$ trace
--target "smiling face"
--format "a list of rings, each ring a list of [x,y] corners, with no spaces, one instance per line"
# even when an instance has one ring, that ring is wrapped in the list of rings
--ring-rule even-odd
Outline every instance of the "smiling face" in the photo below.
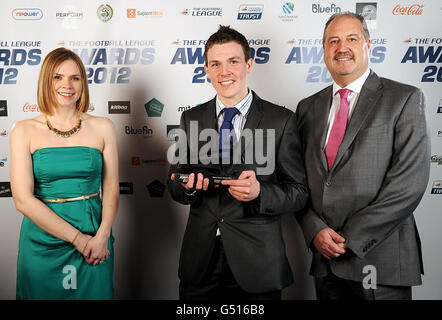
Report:
[[[76,108],[76,104],[81,96],[82,92],[82,81],[79,69],[77,65],[74,61],[69,59],[62,62],[55,70],[52,80],[52,89],[58,105],[58,107],[69,107]]]
[[[221,102],[228,107],[232,107],[245,98],[248,93],[247,76],[251,71],[253,59],[246,61],[243,49],[241,45],[234,41],[221,44],[214,44],[207,52],[207,63],[204,67],[208,77],[211,81],[212,85],[216,91]]]
[[[353,17],[343,15],[330,22],[325,32],[324,41],[324,60],[329,71],[336,83],[343,88],[361,76],[368,69],[368,62],[370,42],[365,40],[364,36],[362,23],[357,19]]]

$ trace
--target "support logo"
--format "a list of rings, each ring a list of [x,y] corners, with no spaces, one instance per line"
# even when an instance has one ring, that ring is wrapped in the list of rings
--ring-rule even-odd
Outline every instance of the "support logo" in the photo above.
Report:
[[[0,197],[12,197],[11,186],[10,187],[10,182],[0,182]]]
[[[149,193],[151,197],[154,197],[159,198],[163,197],[166,187],[164,184],[159,181],[160,180],[155,179],[155,180],[146,186]]]
[[[442,156],[438,155],[432,155],[430,159],[432,163],[437,163],[438,165],[442,165]]]
[[[106,23],[112,19],[113,15],[113,10],[111,6],[107,4],[105,5],[100,5],[97,10],[97,17],[102,21],[105,23]]]
[[[12,17],[16,20],[41,20],[43,16],[43,13],[41,9],[37,8],[17,8],[12,11]]]
[[[153,166],[162,166],[167,165],[167,161],[164,159],[145,159],[138,156],[134,156],[131,158],[131,162],[132,166],[148,165]]]
[[[377,4],[376,2],[370,3],[362,2],[364,3],[356,3],[356,13],[361,14],[359,15],[363,16],[367,23],[367,20],[376,20],[377,16]]]
[[[120,190],[120,194],[133,194],[133,183],[131,182],[120,182],[119,185]]]
[[[7,107],[7,100],[0,100],[0,116],[4,116],[2,117],[8,116]]]
[[[127,18],[136,18],[136,9],[129,9],[128,7],[127,12]]]
[[[405,6],[401,7],[400,3],[393,8],[393,12],[392,10],[393,15],[422,15],[424,5],[416,4],[414,4],[410,6]]]
[[[331,4],[327,6],[328,5],[322,5],[318,3],[319,4],[312,4],[312,13],[328,13],[326,14],[335,13],[339,13],[341,12],[341,8],[339,7],[334,3]]]
[[[130,107],[130,101],[108,101],[108,108],[109,114],[128,114],[131,112]]]
[[[442,180],[437,180],[433,182],[433,186],[431,192],[431,194],[442,194]]]
[[[141,128],[135,128],[130,125],[131,126],[125,126],[125,134],[128,135],[141,135],[144,137],[152,137],[153,133],[153,130],[149,128],[146,125]]]
[[[145,104],[145,107],[148,117],[161,117],[164,106],[164,104],[163,104],[155,98],[154,98]]]
[[[356,13],[357,13],[364,17],[366,23],[369,30],[376,29],[377,9],[377,3],[375,2],[363,2],[361,3],[356,3]]]
[[[83,12],[78,10],[75,6],[69,5],[65,5],[62,9],[55,14],[57,20],[61,21],[63,27],[67,29],[77,29],[78,27],[78,22],[84,18],[84,16]]]
[[[146,11],[148,10],[129,9],[128,7],[127,12],[127,18],[133,19],[136,18],[140,17],[145,18],[161,18],[164,16],[164,12],[160,10],[154,10]]]
[[[282,6],[282,8],[284,13],[287,14],[291,14],[294,10],[294,4],[292,2],[288,2],[286,3]]]
[[[298,18],[297,14],[296,16],[295,13],[295,7],[293,2],[286,2],[282,4],[281,10],[283,14],[278,16],[279,19],[284,22],[290,22],[294,21],[294,18]]]
[[[239,20],[260,20],[262,16],[263,10],[264,5],[240,5],[237,18]]]
[[[167,141],[175,141],[177,136],[178,136],[178,132],[174,129],[178,129],[179,127],[179,125],[167,125],[166,128]]]
[[[221,17],[223,14],[223,9],[218,7],[212,7],[204,8],[196,7],[190,10],[187,8],[180,13],[185,16],[208,17]]]
[[[28,102],[26,102],[22,108],[22,111],[25,112],[40,112],[39,108],[37,104],[32,104]]]

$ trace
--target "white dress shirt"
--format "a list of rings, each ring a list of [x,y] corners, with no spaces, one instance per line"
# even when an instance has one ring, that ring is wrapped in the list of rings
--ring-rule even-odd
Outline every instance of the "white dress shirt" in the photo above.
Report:
[[[244,128],[245,123],[247,119],[247,115],[253,98],[252,90],[249,90],[248,95],[233,107],[237,108],[240,111],[232,118],[232,124],[234,128],[236,139],[238,141],[240,137],[242,129]],[[217,94],[216,99],[216,114],[218,121],[218,131],[222,124],[224,119],[224,113],[220,112],[226,107],[221,101]]]
[[[236,138],[237,142],[240,138],[242,129],[244,128],[247,119],[247,115],[250,108],[253,97],[252,91],[249,89],[248,95],[233,107],[237,108],[240,111],[232,118],[232,124],[234,128]],[[221,111],[226,107],[221,101],[217,94],[216,101],[216,113],[218,120],[218,131],[221,126],[223,122],[224,115]],[[216,236],[221,236],[220,231],[218,227],[217,229]]]

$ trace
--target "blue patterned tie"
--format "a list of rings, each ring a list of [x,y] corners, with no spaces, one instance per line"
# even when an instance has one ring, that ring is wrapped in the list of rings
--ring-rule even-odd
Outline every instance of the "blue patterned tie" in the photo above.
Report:
[[[223,122],[221,126],[219,131],[220,135],[219,141],[220,157],[220,161],[221,169],[224,171],[228,169],[232,163],[233,155],[232,151],[233,147],[233,143],[235,140],[235,133],[232,121],[233,117],[240,111],[236,108],[225,108],[221,111],[224,113]],[[224,159],[229,159],[228,165],[222,163]]]

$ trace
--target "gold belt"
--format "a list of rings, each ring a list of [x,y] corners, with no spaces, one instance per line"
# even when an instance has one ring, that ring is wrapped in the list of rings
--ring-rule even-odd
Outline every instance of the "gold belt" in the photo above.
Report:
[[[47,199],[39,199],[44,202],[57,203],[61,203],[75,201],[82,200],[86,200],[99,195],[99,192],[95,192],[97,193],[87,195],[83,195],[78,197],[68,198]]]

